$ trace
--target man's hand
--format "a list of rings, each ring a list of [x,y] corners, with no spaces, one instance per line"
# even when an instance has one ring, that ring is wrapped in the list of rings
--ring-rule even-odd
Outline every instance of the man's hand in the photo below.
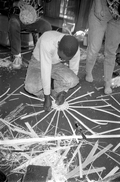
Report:
[[[45,99],[44,104],[44,110],[48,112],[51,110],[52,103],[50,95],[44,95]]]
[[[64,103],[65,99],[66,92],[64,91],[63,91],[59,93],[58,94],[56,98],[56,104],[58,105],[62,105]]]
[[[95,4],[94,13],[97,18],[101,21],[104,17],[104,6],[103,8],[101,0],[95,0]]]

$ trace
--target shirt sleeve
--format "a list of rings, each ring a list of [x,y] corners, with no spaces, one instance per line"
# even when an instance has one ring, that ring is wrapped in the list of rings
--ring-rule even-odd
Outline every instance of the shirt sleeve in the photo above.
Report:
[[[43,89],[45,95],[50,95],[51,89],[51,77],[52,61],[50,51],[48,44],[46,43],[42,40],[40,43],[40,50],[39,48],[40,53],[39,54],[41,62],[41,77]]]
[[[74,57],[69,61],[69,68],[77,75],[79,70],[80,56],[80,48],[78,48],[78,50]]]

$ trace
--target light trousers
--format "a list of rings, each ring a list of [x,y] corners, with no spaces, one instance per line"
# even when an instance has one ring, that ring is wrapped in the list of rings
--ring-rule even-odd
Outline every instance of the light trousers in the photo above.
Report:
[[[52,65],[52,72],[51,77],[54,81],[54,90],[58,93],[62,91],[64,91],[69,90],[69,89],[74,87],[79,83],[79,79],[76,74],[65,65],[61,63],[56,64]],[[39,96],[42,89],[43,89],[42,85],[41,76],[41,69],[40,62],[38,62],[33,56],[32,58],[28,67],[28,68],[25,81],[25,90],[34,95]]]
[[[106,32],[105,48],[104,55],[105,53],[104,68],[104,78],[105,82],[107,82],[111,80],[112,79],[112,75],[114,70],[116,57],[116,52],[120,43],[120,20],[116,21],[118,20],[111,20],[108,24]]]
[[[116,43],[116,38],[114,38],[118,36],[118,33],[115,32],[118,31],[116,28],[116,26],[113,28],[113,19],[107,7],[104,9],[105,13],[104,18],[102,21],[97,18],[94,13],[94,7],[91,11],[89,17],[89,23],[88,42],[87,54],[86,67],[86,72],[88,75],[92,74],[92,71],[96,62],[97,57],[102,45],[104,37],[105,37],[105,51],[104,70],[104,80],[107,81],[111,79],[112,74],[115,61],[115,52],[118,46],[118,43]],[[116,31],[112,30],[112,29],[116,29],[116,30]],[[114,40],[114,44],[113,46],[113,42]],[[112,35],[115,34],[116,33],[116,35]],[[119,42],[118,40],[117,42]]]

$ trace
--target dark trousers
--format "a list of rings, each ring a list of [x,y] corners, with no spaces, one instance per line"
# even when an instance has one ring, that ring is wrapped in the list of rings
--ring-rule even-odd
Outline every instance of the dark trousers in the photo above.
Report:
[[[9,21],[8,31],[9,33],[9,38],[11,49],[11,54],[14,55],[19,55],[17,54],[21,53],[21,31],[24,30],[32,33],[34,32],[42,34],[46,31],[52,30],[52,27],[50,23],[45,20],[41,18],[40,18],[35,22],[31,24],[26,25],[21,22],[18,15],[12,15]]]

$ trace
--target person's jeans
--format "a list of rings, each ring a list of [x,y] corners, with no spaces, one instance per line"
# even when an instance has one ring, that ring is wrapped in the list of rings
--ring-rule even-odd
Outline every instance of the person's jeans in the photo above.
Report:
[[[89,15],[89,19],[88,24],[89,22],[88,28],[89,26],[88,37],[88,45],[87,52],[86,69],[86,73],[91,74],[93,69],[94,65],[95,64],[98,53],[99,52],[102,45],[103,39],[104,38],[108,23],[112,18],[112,17],[107,7],[103,7],[105,8],[104,11],[105,12],[104,19],[101,21],[95,16],[94,11],[94,3],[91,11]]]
[[[112,76],[114,69],[116,57],[116,52],[120,43],[120,20],[116,21],[117,20],[111,20],[108,24],[106,32],[105,49],[104,53],[105,53],[104,70],[104,78],[105,82],[107,82],[111,80],[112,78]]]
[[[46,31],[52,30],[52,27],[50,23],[45,20],[41,18],[40,18],[34,23],[26,25],[21,22],[18,15],[12,15],[9,21],[8,31],[9,35],[9,39],[11,48],[11,54],[14,55],[19,55],[17,54],[21,53],[21,30],[24,30],[30,32],[43,33]]]
[[[54,90],[58,93],[62,91],[64,91],[69,90],[69,89],[74,87],[79,83],[79,79],[76,74],[65,65],[61,63],[59,63],[57,64],[52,65],[52,73],[51,77],[54,81]],[[25,90],[30,93],[34,95],[39,96],[40,93],[42,89],[41,73],[40,62],[39,62],[33,57],[32,57],[30,62],[28,68],[25,81]]]

